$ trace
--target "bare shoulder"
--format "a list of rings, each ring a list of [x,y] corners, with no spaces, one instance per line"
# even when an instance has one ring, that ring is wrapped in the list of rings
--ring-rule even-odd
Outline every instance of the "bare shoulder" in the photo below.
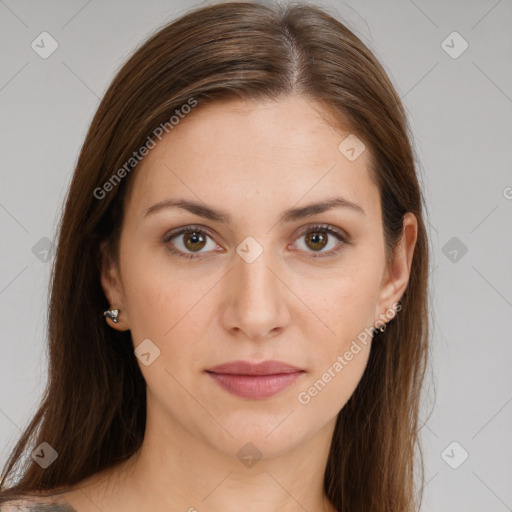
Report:
[[[47,498],[36,496],[23,499],[12,500],[12,501],[0,505],[0,512],[78,512],[70,505],[62,501],[58,501],[54,498]]]
[[[119,501],[123,492],[113,493],[119,490],[117,486],[120,476],[124,474],[125,465],[121,465],[103,470],[83,479],[77,483],[67,486],[56,487],[43,493],[31,492],[23,496],[23,499],[13,499],[4,503],[0,503],[0,512],[92,512],[118,510],[126,509]]]

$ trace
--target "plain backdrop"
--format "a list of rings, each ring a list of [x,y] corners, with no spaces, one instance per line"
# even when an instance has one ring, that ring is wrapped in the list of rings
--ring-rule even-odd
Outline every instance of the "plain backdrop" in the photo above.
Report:
[[[425,461],[424,511],[504,512],[512,510],[512,231],[512,0],[434,1],[419,0],[316,2],[330,8],[372,49],[390,75],[406,107],[413,130],[420,174],[427,202],[432,254],[431,278],[433,311],[432,356],[422,413],[424,422],[431,413],[421,432]],[[33,414],[46,382],[46,316],[49,269],[61,207],[88,125],[114,73],[137,46],[157,28],[204,2],[151,0],[137,1],[30,1],[0,0],[0,114],[1,156],[0,216],[1,254],[0,281],[1,340],[0,373],[0,464],[5,462],[9,450]],[[53,47],[59,45],[46,59],[41,54]]]

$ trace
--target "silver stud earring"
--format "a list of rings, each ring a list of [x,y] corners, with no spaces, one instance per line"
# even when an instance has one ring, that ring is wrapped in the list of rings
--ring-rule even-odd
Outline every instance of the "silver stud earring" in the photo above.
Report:
[[[103,313],[106,318],[110,318],[111,319],[113,323],[118,323],[118,321],[119,309],[116,309],[110,308]]]
[[[385,322],[384,324],[379,327],[373,329],[373,334],[376,335],[385,332],[387,325]]]

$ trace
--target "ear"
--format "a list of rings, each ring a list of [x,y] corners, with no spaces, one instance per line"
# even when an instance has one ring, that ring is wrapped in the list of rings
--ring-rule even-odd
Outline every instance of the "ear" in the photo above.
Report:
[[[395,313],[394,305],[401,299],[408,285],[412,263],[414,250],[417,238],[417,221],[416,217],[413,213],[409,212],[404,215],[402,236],[393,253],[392,261],[386,269],[381,285],[381,289],[379,299],[376,310],[376,321],[379,325],[392,319]]]
[[[129,330],[128,317],[124,301],[124,295],[118,267],[112,257],[108,247],[108,241],[104,241],[100,243],[101,265],[101,270],[100,275],[102,288],[111,308],[119,310],[118,322],[114,323],[110,318],[105,317],[108,324],[113,328],[120,331],[124,331]]]

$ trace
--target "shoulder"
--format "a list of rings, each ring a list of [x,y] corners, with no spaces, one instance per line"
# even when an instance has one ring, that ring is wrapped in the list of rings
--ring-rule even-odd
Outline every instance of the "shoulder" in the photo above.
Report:
[[[23,495],[4,502],[0,499],[0,512],[97,512],[104,508],[105,497],[112,494],[112,486],[119,482],[113,477],[118,476],[114,471],[117,467],[96,473],[70,486],[60,486],[44,492],[31,491]],[[98,507],[97,503],[102,503],[102,508]]]
[[[67,503],[57,501],[53,498],[45,498],[37,496],[32,497],[27,497],[23,499],[18,499],[7,502],[4,504],[0,504],[0,512],[78,512]]]

